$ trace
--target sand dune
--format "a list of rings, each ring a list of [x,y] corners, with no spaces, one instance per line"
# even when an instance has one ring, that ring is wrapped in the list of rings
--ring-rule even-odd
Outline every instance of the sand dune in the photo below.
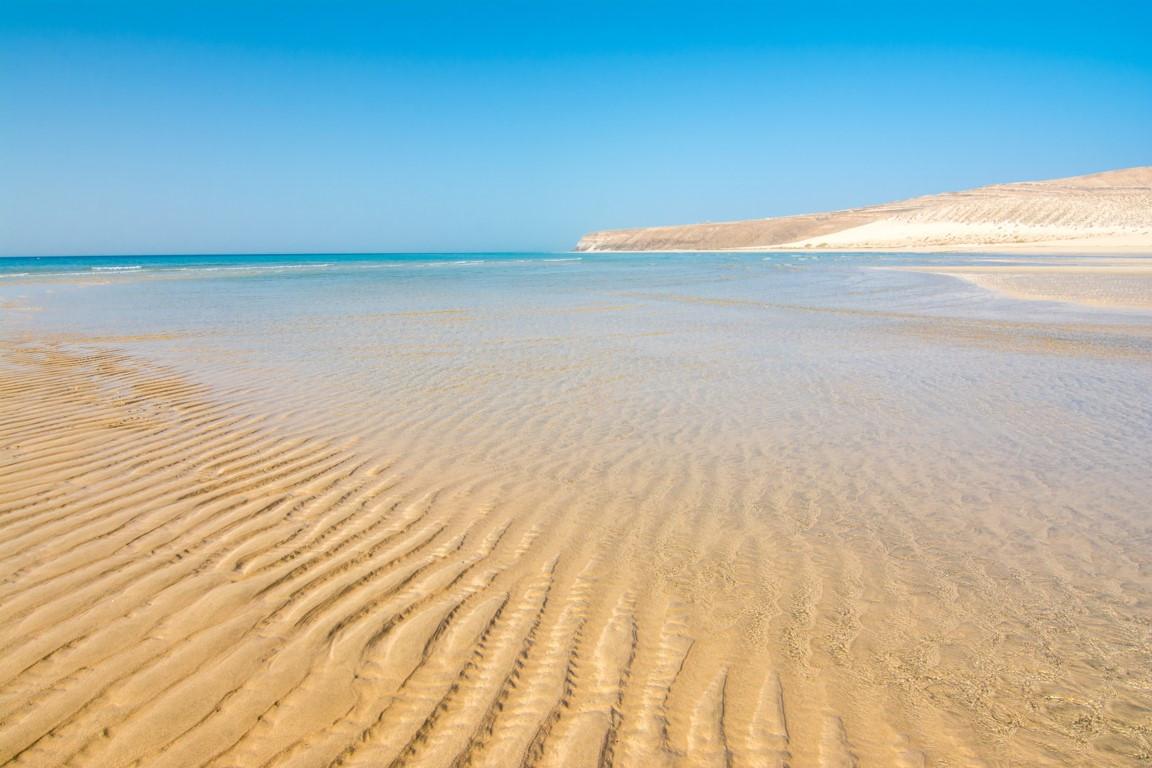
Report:
[[[995,185],[961,192],[946,193],[858,209],[770,219],[604,231],[586,234],[577,245],[577,251],[634,250],[674,250],[793,249],[916,251],[942,250],[1152,252],[1152,167],[1139,167],[1063,179]]]

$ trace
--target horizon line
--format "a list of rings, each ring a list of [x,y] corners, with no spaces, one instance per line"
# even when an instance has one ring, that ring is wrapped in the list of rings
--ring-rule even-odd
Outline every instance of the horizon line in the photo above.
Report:
[[[494,250],[490,249],[476,250],[462,250],[424,250],[318,251],[236,251],[202,252],[198,251],[180,252],[85,253],[21,254],[0,254],[0,259],[33,258],[154,258],[196,256],[217,257],[242,256],[353,256],[392,255],[455,255],[464,254],[479,255],[577,253],[572,250]]]

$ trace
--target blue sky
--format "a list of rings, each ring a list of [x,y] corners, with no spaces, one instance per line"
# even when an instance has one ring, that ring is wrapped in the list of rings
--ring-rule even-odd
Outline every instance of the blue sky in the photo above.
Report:
[[[0,5],[0,254],[567,249],[584,230],[776,215],[857,205],[1001,181],[1068,175],[1152,162],[1152,2],[790,2],[445,2],[406,0],[370,2],[129,2],[5,0]]]

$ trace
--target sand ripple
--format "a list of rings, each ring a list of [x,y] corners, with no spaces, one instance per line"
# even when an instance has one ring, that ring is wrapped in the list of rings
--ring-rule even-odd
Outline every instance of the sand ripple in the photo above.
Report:
[[[253,359],[208,382],[108,341],[7,340],[0,347],[0,763],[33,766],[561,766],[1142,765],[1152,758],[1152,558],[1139,447],[1152,422],[1139,386],[1149,360],[1146,336],[1131,337],[1122,357],[1100,347],[1112,327],[1073,347],[1045,348],[1021,370],[996,354],[1037,354],[1036,328],[893,313],[852,316],[869,348],[836,378],[826,359],[860,354],[845,338],[842,313],[679,293],[619,294],[612,303],[537,314],[519,335],[499,336],[489,315],[486,354],[471,357],[473,314],[360,317],[366,339],[402,323],[424,323],[360,348],[346,318],[339,381],[251,388]],[[955,366],[883,367],[894,355],[925,355],[926,344],[946,343]],[[573,333],[575,316],[628,330]],[[662,354],[676,345],[706,328],[693,356]],[[770,327],[808,340],[788,356]],[[1034,392],[1026,419],[1004,391]],[[1086,397],[1105,378],[1117,398]],[[1014,386],[985,386],[1011,373]],[[764,374],[775,353],[780,374]]]

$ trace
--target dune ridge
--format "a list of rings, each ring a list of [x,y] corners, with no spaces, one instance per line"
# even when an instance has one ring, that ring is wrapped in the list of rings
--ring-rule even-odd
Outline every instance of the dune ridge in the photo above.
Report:
[[[576,251],[713,250],[787,250],[804,249],[854,251],[882,250],[889,251],[1056,251],[1152,253],[1152,165],[1059,179],[1001,184],[848,210],[754,220],[600,231],[584,235],[576,246]]]

